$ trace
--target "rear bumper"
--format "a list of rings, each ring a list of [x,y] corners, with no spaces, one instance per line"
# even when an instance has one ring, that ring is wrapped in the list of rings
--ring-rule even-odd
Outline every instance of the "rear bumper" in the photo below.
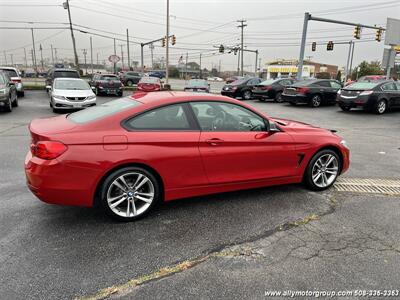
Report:
[[[117,94],[122,92],[123,91],[123,87],[121,86],[119,87],[98,87],[98,91],[101,93],[110,94]]]
[[[355,108],[360,107],[366,110],[372,109],[374,106],[374,102],[367,99],[362,99],[361,97],[352,99],[348,99],[338,96],[336,100],[336,101],[339,106],[344,107]]]
[[[300,94],[294,95],[292,95],[282,94],[282,99],[287,102],[297,104],[306,104],[310,101],[308,101],[308,97],[305,95]]]
[[[33,157],[29,151],[25,159],[25,172],[28,187],[34,195],[42,201],[50,204],[65,205],[80,206],[89,207],[93,206],[93,195],[94,195],[92,187],[94,183],[93,179],[97,177],[88,174],[82,175],[82,168],[74,167],[67,164],[63,163],[56,159],[52,160],[43,160],[36,157]]]

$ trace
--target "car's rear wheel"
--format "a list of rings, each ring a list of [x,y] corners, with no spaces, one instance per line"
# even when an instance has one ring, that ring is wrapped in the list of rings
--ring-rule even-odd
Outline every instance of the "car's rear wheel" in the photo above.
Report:
[[[133,81],[129,80],[126,82],[127,86],[131,87],[133,85]]]
[[[15,98],[13,102],[12,103],[13,108],[14,107],[18,107],[19,103],[18,105],[18,97],[16,92],[15,97]]]
[[[377,101],[374,108],[374,112],[377,114],[382,114],[386,112],[387,108],[387,104],[386,100],[381,100]]]
[[[250,100],[252,96],[252,92],[249,90],[247,90],[242,93],[242,98],[245,100]]]
[[[275,101],[278,103],[282,103],[283,101],[282,96],[282,92],[277,92],[275,96]]]
[[[323,150],[314,155],[307,167],[304,178],[304,181],[308,188],[312,190],[324,190],[332,186],[336,180],[340,172],[340,159],[336,152],[328,149],[327,150]]]
[[[317,94],[313,96],[312,97],[309,104],[310,104],[310,106],[315,108],[320,106],[322,101],[321,95]]]
[[[123,96],[123,92],[121,91],[122,92],[118,92],[117,96],[122,97]]]
[[[154,175],[145,169],[138,167],[126,167],[116,171],[109,175],[101,186],[100,201],[101,206],[107,215],[119,221],[132,221],[143,217],[150,212],[153,207],[159,202],[161,197],[160,190],[160,184]]]
[[[7,112],[12,112],[12,107],[13,109],[12,103],[11,96],[9,96],[8,101],[6,104],[5,108],[3,109]]]

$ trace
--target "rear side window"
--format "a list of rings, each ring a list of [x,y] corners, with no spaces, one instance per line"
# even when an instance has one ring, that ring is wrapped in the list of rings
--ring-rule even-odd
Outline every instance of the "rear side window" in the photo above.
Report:
[[[157,108],[139,115],[127,121],[125,126],[129,129],[136,130],[134,129],[143,130],[187,130],[191,129],[191,127],[185,112],[184,107],[180,104],[175,104]]]
[[[125,97],[99,105],[95,106],[76,112],[69,114],[68,117],[69,120],[75,123],[82,124],[88,123],[92,121],[101,119],[110,116],[114,114],[139,105],[142,104],[128,97]]]
[[[80,78],[77,72],[71,71],[54,71],[54,78],[61,78],[59,77],[68,78]]]
[[[330,83],[327,81],[321,81],[319,82],[315,82],[315,85],[325,87],[331,87]]]

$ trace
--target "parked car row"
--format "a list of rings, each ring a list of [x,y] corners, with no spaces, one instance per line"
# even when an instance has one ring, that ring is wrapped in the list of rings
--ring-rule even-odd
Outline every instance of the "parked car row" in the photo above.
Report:
[[[6,73],[2,71],[0,71],[0,109],[1,109],[7,112],[11,112],[13,108],[18,106],[18,100],[16,84],[10,79],[10,76]]]

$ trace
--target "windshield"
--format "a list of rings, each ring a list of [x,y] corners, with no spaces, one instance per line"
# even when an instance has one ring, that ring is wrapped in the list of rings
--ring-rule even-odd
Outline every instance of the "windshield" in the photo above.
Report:
[[[378,82],[356,82],[354,83],[349,85],[344,89],[359,90],[365,90],[372,89],[378,85],[380,83]]]
[[[260,83],[260,85],[270,85],[276,82],[278,80],[270,79],[268,80],[266,80]]]
[[[5,83],[5,79],[1,73],[0,75],[0,85],[6,84]]]
[[[113,75],[105,75],[103,76],[102,77],[101,75],[100,80],[104,80],[108,81],[117,80],[119,81],[118,77]]]
[[[63,90],[89,90],[90,88],[89,84],[83,80],[57,80],[56,79],[54,88],[56,89]]]
[[[187,86],[208,86],[208,82],[204,80],[190,80],[187,84]]]
[[[87,108],[83,110],[69,114],[68,119],[74,123],[83,124],[96,120],[107,117],[114,114],[133,107],[140,105],[141,103],[134,100],[129,97],[126,97],[111,101],[106,103],[99,105]]]
[[[19,77],[19,76],[15,70],[9,69],[0,69],[2,71],[10,77]]]
[[[248,79],[241,78],[241,79],[236,80],[231,83],[231,85],[239,85],[245,83]]]
[[[143,78],[139,81],[142,83],[159,83],[160,81],[160,79],[156,77],[141,77]]]
[[[79,78],[79,76],[77,72],[73,71],[54,71],[54,78],[61,78],[59,77],[68,78]]]

